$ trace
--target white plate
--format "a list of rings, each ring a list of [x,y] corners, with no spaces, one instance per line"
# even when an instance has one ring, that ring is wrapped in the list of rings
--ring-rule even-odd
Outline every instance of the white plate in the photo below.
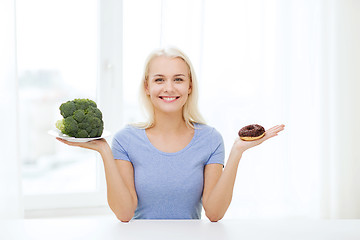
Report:
[[[72,142],[86,142],[90,141],[107,137],[111,135],[109,131],[104,130],[101,137],[89,138],[81,138],[69,137],[68,135],[61,133],[61,131],[57,129],[52,129],[54,130],[49,130],[48,133],[49,134],[55,137],[56,137]]]

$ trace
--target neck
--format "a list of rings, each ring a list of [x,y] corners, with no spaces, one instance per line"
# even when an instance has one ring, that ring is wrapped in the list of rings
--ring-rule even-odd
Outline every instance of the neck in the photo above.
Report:
[[[185,128],[187,128],[187,127],[182,115],[182,112],[176,113],[171,113],[155,112],[155,125],[151,128],[154,130],[169,133],[173,132],[175,133],[181,131]]]

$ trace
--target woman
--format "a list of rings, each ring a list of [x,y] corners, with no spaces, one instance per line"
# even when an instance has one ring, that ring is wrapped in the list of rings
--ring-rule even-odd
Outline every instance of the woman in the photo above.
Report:
[[[119,220],[126,223],[132,219],[200,219],[202,206],[209,221],[218,221],[223,217],[229,206],[231,201],[238,165],[244,151],[261,143],[275,136],[284,129],[284,125],[276,126],[266,131],[265,136],[259,140],[248,142],[236,139],[231,150],[226,166],[224,168],[224,144],[221,135],[213,128],[205,124],[197,108],[197,83],[193,68],[188,58],[179,50],[173,48],[156,50],[148,57],[141,86],[141,95],[149,115],[148,122],[134,125],[129,125],[114,135],[112,150],[106,141],[102,139],[84,143],[76,143],[59,140],[69,145],[92,149],[100,153],[104,163],[107,187],[108,204]]]

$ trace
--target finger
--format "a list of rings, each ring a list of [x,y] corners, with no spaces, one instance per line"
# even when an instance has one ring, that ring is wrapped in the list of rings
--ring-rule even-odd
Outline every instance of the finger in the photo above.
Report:
[[[283,124],[279,125],[277,125],[267,130],[266,132],[270,132],[268,133],[273,132],[279,132],[283,130],[284,130],[285,125]]]
[[[277,128],[279,126],[277,125],[275,126],[274,126],[271,128],[266,130],[266,132],[270,132]]]
[[[56,137],[57,140],[66,144],[68,141],[64,140],[60,138]]]
[[[72,143],[68,141],[60,138],[56,138],[57,140],[65,144],[69,144],[68,145]]]
[[[267,132],[263,138],[262,138],[264,141],[273,137],[277,135],[276,133],[272,132],[268,133]]]
[[[271,128],[266,131],[271,131],[280,127],[284,125],[276,125]]]
[[[268,132],[268,130],[265,134],[266,139],[268,139],[278,135],[279,132],[283,130],[284,129],[279,128],[281,129],[275,129],[271,131]]]
[[[279,125],[278,127],[273,130],[274,131],[277,133],[284,130],[285,126],[286,125],[281,124],[283,125]]]
[[[72,146],[81,146],[79,145],[80,143],[75,142],[71,142],[60,138],[56,138],[57,140],[67,145]]]

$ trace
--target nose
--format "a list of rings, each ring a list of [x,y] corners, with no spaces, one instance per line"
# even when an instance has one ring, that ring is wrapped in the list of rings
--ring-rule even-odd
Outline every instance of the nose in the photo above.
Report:
[[[172,92],[174,89],[173,81],[170,80],[166,80],[165,84],[164,85],[164,91],[167,92]]]

